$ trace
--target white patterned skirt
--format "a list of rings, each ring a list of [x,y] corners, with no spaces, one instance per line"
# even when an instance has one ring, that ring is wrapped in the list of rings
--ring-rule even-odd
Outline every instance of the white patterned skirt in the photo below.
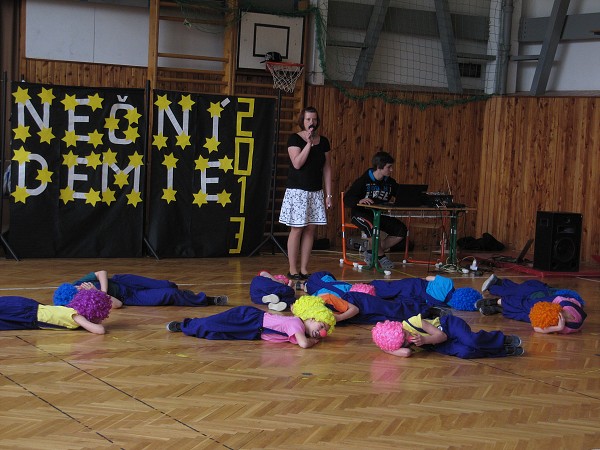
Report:
[[[286,189],[280,212],[279,222],[291,227],[303,227],[310,224],[323,225],[327,224],[323,190],[311,192],[298,189]]]

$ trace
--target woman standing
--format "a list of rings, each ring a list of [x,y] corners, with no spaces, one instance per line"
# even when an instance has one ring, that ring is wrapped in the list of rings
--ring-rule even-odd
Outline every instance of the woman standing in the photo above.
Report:
[[[291,227],[287,245],[289,264],[288,278],[295,279],[307,279],[309,275],[308,265],[312,249],[317,225],[327,225],[326,209],[332,206],[331,182],[330,143],[326,137],[321,135],[317,132],[320,122],[318,111],[313,107],[307,107],[300,112],[298,123],[301,131],[290,136],[288,140],[288,152],[291,162],[288,175],[286,189],[281,209],[279,222]],[[300,266],[298,271],[298,259],[300,255]],[[322,189],[325,184],[325,195]]]

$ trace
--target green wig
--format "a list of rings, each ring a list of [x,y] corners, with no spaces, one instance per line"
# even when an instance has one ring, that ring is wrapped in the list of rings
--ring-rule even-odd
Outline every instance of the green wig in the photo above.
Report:
[[[326,307],[323,299],[316,296],[304,295],[295,301],[292,307],[292,311],[295,316],[303,320],[313,319],[319,322],[322,322],[329,325],[328,336],[332,333],[334,329],[336,321],[335,317],[332,311]]]

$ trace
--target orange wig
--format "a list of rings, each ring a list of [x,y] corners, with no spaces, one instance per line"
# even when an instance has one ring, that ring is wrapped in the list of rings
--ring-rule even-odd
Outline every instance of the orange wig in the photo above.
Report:
[[[551,326],[556,326],[558,323],[559,314],[563,309],[558,303],[544,302],[537,302],[531,309],[529,315],[530,320],[533,327],[544,328]]]

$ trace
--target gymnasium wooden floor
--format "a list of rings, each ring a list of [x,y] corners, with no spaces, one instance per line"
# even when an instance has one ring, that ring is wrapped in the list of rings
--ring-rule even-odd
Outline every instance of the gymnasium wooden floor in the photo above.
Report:
[[[423,352],[406,359],[384,354],[371,342],[369,326],[341,326],[328,338],[311,349],[253,341],[207,341],[165,331],[167,321],[216,313],[225,308],[129,307],[114,311],[105,322],[108,332],[100,337],[81,330],[69,331],[0,331],[0,448],[13,449],[486,449],[600,449],[600,278],[545,278],[547,283],[578,291],[586,301],[587,320],[582,333],[566,336],[535,334],[528,324],[507,320],[499,316],[483,317],[477,312],[456,312],[475,329],[499,329],[522,336],[526,353],[523,357],[468,360]],[[0,295],[23,295],[50,304],[53,289],[64,281],[73,281],[89,271],[105,269],[112,273],[132,273],[175,281],[183,288],[230,296],[230,306],[247,304],[250,279],[262,268],[277,273],[288,272],[284,255],[267,253],[251,258],[157,260],[153,258],[121,259],[0,260]],[[339,266],[340,252],[314,252],[311,268],[331,271],[337,278],[353,282],[370,281],[376,274]],[[427,275],[427,265],[408,265],[395,268],[390,279]],[[457,287],[480,287],[489,272],[480,277],[451,273]],[[506,269],[493,269],[497,275],[521,281],[532,277]]]

